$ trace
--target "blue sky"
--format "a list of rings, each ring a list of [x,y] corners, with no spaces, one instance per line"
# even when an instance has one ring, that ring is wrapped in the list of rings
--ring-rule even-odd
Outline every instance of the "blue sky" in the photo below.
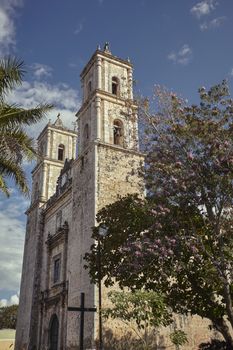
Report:
[[[172,89],[194,104],[198,102],[197,88],[201,86],[209,87],[227,78],[232,93],[233,91],[233,0],[81,0],[0,0],[0,58],[10,54],[24,60],[27,73],[23,84],[10,95],[8,100],[29,108],[41,102],[53,103],[55,108],[48,118],[54,120],[59,111],[66,125],[71,126],[75,119],[74,115],[80,105],[80,91],[79,74],[98,45],[103,46],[105,41],[109,41],[112,54],[124,58],[129,57],[134,66],[134,78],[136,82],[136,89],[146,96],[151,94],[155,84],[165,85],[168,89]],[[29,204],[28,200],[24,198],[12,187],[12,195],[9,200],[0,195],[0,298],[3,304],[17,302],[17,295],[19,288],[25,229],[25,221],[24,212]],[[36,137],[46,121],[29,130],[32,135]],[[32,169],[26,164],[28,172]]]

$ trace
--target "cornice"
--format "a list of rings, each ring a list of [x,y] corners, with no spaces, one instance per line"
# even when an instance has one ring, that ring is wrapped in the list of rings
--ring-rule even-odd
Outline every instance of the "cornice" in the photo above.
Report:
[[[80,162],[83,156],[84,157],[86,155],[91,148],[96,146],[99,147],[103,147],[112,149],[116,151],[118,151],[129,154],[130,155],[134,155],[138,156],[144,160],[146,155],[146,154],[143,153],[139,151],[138,150],[125,148],[117,145],[108,143],[99,140],[95,140],[91,142],[89,142],[89,144],[78,157],[78,158],[74,160],[73,165],[74,166]]]
[[[77,117],[79,117],[82,113],[86,111],[86,110],[94,100],[97,97],[104,99],[109,102],[110,102],[123,106],[128,102],[131,103],[132,108],[136,109],[139,107],[138,106],[135,101],[135,100],[126,99],[122,97],[118,96],[115,95],[106,91],[99,89],[95,89],[90,95],[87,100],[83,103],[81,107],[75,115]]]
[[[61,194],[56,195],[56,193],[48,199],[46,203],[45,202],[45,207],[43,208],[43,212],[45,216],[55,207],[60,205],[60,201],[61,203],[70,193],[72,189],[72,180],[69,185],[69,187],[65,188],[64,192],[60,193]],[[68,196],[67,203],[70,199]]]
[[[42,166],[45,164],[46,165],[50,165],[50,164],[54,166],[57,166],[63,168],[63,167],[65,163],[64,161],[60,161],[55,159],[49,158],[45,156],[44,156],[40,163],[39,162],[31,172],[32,175]]]
[[[63,242],[67,242],[68,240],[68,235],[69,227],[67,222],[65,222],[63,226],[58,228],[55,234],[53,235],[49,234],[47,239],[46,242],[48,249],[51,250],[60,243]]]
[[[39,135],[37,139],[38,141],[40,140],[47,130],[54,131],[67,135],[73,136],[77,136],[77,132],[75,130],[71,130],[65,127],[59,127],[54,125],[50,123],[48,123],[44,128]]]
[[[125,148],[117,145],[104,142],[96,140],[95,142],[94,140],[94,144],[100,147],[110,148],[114,150],[124,152],[122,153],[127,153],[131,155],[135,155],[141,157],[141,158],[145,158],[146,155],[138,150]]]
[[[121,66],[125,66],[127,68],[131,68],[134,66],[129,61],[125,60],[111,54],[97,49],[91,57],[87,64],[86,65],[83,69],[80,75],[81,79],[86,75],[91,67],[95,61],[96,57],[100,57],[104,59],[107,59],[111,61],[118,62]]]

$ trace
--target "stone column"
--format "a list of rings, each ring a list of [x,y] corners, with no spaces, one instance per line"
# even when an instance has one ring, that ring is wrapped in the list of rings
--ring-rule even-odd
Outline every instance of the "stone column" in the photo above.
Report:
[[[100,140],[101,138],[101,99],[100,97],[96,97],[96,128],[97,128],[96,132],[96,136],[97,140]]]
[[[82,78],[81,82],[81,86],[82,96],[82,100],[84,103],[84,96],[85,98],[84,94],[85,96],[84,87],[84,82]]]
[[[82,150],[81,147],[81,134],[80,129],[81,131],[81,125],[80,116],[78,116],[77,119],[77,134],[78,150],[78,156],[80,155]]]
[[[72,136],[72,158],[75,159],[76,159],[76,137],[74,136]]]
[[[128,78],[128,95],[129,93],[128,97],[131,99],[133,99],[133,88],[132,84],[133,86],[132,75],[132,70],[130,67],[128,70],[127,68]]]
[[[47,171],[48,165],[45,163],[43,163],[42,176],[42,193],[41,191],[42,200],[46,200],[47,199],[46,195],[47,193],[46,188],[47,190]]]
[[[53,151],[54,144],[54,140],[55,134],[53,129],[51,132],[50,150],[50,158],[53,158],[53,153],[54,149]],[[57,152],[57,150],[54,151]]]
[[[51,140],[51,130],[48,129],[47,138],[47,142],[46,153],[46,157],[50,158],[51,156],[50,151],[51,147],[50,149],[51,144],[50,146]]]
[[[102,78],[102,61],[101,57],[97,57],[97,64],[96,62],[97,70],[97,89],[102,89],[102,80],[101,82]]]

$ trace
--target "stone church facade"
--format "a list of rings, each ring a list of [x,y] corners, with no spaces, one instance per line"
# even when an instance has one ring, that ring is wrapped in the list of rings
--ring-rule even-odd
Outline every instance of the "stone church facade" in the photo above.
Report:
[[[53,125],[49,122],[38,137],[40,156],[32,173],[33,182],[31,203],[27,213],[27,222],[18,319],[16,337],[16,350],[39,350],[78,349],[79,339],[80,316],[78,312],[67,311],[68,306],[80,306],[80,293],[85,292],[85,304],[89,307],[98,306],[97,287],[90,282],[87,270],[83,268],[84,262],[83,257],[93,243],[92,229],[96,224],[95,218],[98,211],[104,206],[115,201],[118,196],[136,192],[143,195],[144,187],[138,170],[143,164],[143,155],[139,152],[138,137],[137,108],[133,101],[132,78],[132,66],[130,62],[113,56],[106,45],[104,50],[97,49],[81,73],[83,97],[82,106],[76,115],[78,122],[78,132],[66,128],[59,115]],[[196,345],[207,335],[203,333],[204,324],[196,320],[185,320],[181,317],[179,322],[186,332],[192,333],[190,346],[186,349],[197,349]],[[85,329],[84,329],[86,349],[94,349],[94,342],[98,335],[97,314],[89,312],[85,316]],[[78,157],[76,153],[76,142],[78,142]]]

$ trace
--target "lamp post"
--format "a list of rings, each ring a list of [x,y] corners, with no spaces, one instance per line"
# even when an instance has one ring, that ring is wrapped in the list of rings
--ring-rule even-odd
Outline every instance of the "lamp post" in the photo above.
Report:
[[[103,350],[103,346],[102,327],[102,292],[101,283],[102,279],[101,266],[101,237],[105,237],[108,233],[108,229],[105,225],[101,225],[99,228],[98,233],[99,234],[98,241],[98,284],[99,290],[98,288],[99,300],[99,350]]]

